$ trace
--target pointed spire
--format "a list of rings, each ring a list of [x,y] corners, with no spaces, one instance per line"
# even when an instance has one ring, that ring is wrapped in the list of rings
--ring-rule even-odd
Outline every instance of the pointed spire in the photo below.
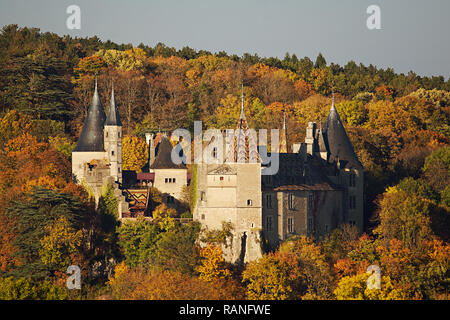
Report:
[[[105,125],[116,126],[122,126],[118,109],[116,103],[114,93],[114,84],[112,81],[112,87],[110,104],[109,111],[105,124]]]
[[[161,137],[159,141],[158,150],[156,157],[154,161],[150,167],[152,169],[185,169],[186,167],[184,163],[176,164],[172,161],[171,155],[173,147],[169,139],[165,133]]]
[[[323,128],[324,143],[330,154],[331,159],[339,159],[340,163],[345,162],[347,166],[357,168],[362,168],[362,165],[359,160],[348,137],[345,129],[341,121],[338,113],[335,107],[334,102],[334,90],[333,92],[332,101],[332,105],[330,111]]]
[[[88,110],[86,119],[82,129],[78,143],[73,151],[76,152],[99,152],[104,151],[104,144],[103,131],[106,115],[98,93],[97,76],[95,78],[95,87],[93,96],[91,104]]]
[[[334,100],[334,88],[332,91],[332,103],[330,111],[334,109],[335,111]]]

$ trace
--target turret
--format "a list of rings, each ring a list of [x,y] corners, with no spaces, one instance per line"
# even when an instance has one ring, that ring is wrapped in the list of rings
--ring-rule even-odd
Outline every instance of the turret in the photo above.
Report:
[[[95,79],[95,88],[91,104],[88,110],[86,119],[84,124],[77,144],[72,153],[72,170],[73,178],[76,183],[81,183],[85,175],[84,172],[86,163],[90,163],[94,159],[102,160],[105,156],[104,141],[103,134],[104,124],[106,116],[98,93],[97,83],[97,79]]]
[[[333,95],[332,105],[330,111],[323,128],[324,145],[328,147],[328,151],[330,155],[330,159],[333,160],[339,159],[343,167],[349,168],[362,169],[362,166],[358,158],[348,137],[344,127],[341,121],[338,113],[334,105],[334,97]]]
[[[114,93],[114,86],[112,85],[111,97],[109,110],[108,115],[104,124],[104,143],[105,149],[110,165],[110,175],[117,181],[122,182],[122,124],[120,118],[119,112],[116,103]]]

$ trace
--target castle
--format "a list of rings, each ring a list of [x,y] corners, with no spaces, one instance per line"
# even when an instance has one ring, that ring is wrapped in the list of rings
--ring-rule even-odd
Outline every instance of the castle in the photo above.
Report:
[[[242,102],[237,128],[240,133],[227,147],[227,162],[205,162],[196,164],[196,202],[192,213],[193,219],[200,222],[204,228],[212,230],[221,229],[224,222],[232,224],[232,236],[223,247],[226,260],[235,263],[243,263],[257,259],[269,248],[276,248],[280,242],[294,235],[324,236],[343,223],[354,225],[361,231],[363,230],[363,187],[364,183],[363,168],[356,155],[335,107],[333,99],[330,111],[323,128],[318,128],[316,123],[309,122],[304,143],[293,143],[291,153],[287,147],[286,120],[284,119],[278,153],[279,169],[271,175],[261,174],[267,164],[261,161],[261,154],[275,155],[266,152],[267,146],[259,145],[257,150],[251,147],[251,136],[246,134],[249,130]],[[183,163],[177,165],[171,161],[172,145],[167,135],[146,134],[150,152],[149,173],[122,172],[122,126],[112,90],[109,113],[106,118],[99,98],[96,85],[91,105],[77,145],[72,154],[72,171],[77,183],[86,183],[98,197],[102,184],[113,181],[119,202],[119,218],[128,218],[129,206],[120,185],[138,182],[148,187],[156,187],[163,195],[163,202],[170,207],[177,207],[177,203],[183,202],[184,188],[191,183],[191,174]]]

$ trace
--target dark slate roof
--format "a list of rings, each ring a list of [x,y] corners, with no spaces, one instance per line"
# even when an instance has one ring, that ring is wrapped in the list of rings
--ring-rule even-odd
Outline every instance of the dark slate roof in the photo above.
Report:
[[[119,112],[116,103],[114,95],[114,86],[112,86],[111,98],[110,102],[110,106],[108,115],[106,119],[105,125],[116,126],[122,126],[122,121],[121,123]]]
[[[85,122],[81,132],[80,137],[76,146],[73,151],[76,152],[100,152],[104,151],[104,139],[103,132],[104,124],[106,117],[105,112],[100,99],[97,88],[97,82],[95,83],[95,89],[91,104],[89,108]]]
[[[330,155],[330,160],[340,160],[342,167],[352,168],[362,168],[362,165],[359,160],[347,135],[344,127],[341,121],[338,113],[334,106],[334,103],[333,103],[323,129],[325,144],[328,148]]]
[[[173,148],[171,143],[167,136],[162,136],[159,143],[158,148],[158,152],[155,159],[154,163],[150,167],[150,169],[184,169],[187,167],[183,163],[179,164],[173,164],[171,157],[171,153]]]
[[[273,190],[278,191],[301,190],[330,191],[337,191],[342,189],[341,187],[333,183],[326,175],[328,164],[319,157],[315,156],[307,155],[307,160],[305,163],[303,159],[295,154],[286,154],[288,155],[280,153],[280,169],[276,175],[274,176],[272,184],[270,186],[263,183],[263,189],[268,190],[273,187]],[[295,166],[295,174],[289,170],[283,173],[283,167],[289,167],[293,165]]]

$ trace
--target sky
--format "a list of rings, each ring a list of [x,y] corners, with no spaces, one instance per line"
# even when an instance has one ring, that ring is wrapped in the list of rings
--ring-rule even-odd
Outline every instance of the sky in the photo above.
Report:
[[[83,37],[97,35],[101,40],[137,45],[141,43],[152,46],[160,42],[178,49],[187,46],[198,50],[202,49],[214,52],[224,51],[230,54],[256,53],[261,57],[275,56],[282,59],[287,51],[299,58],[306,56],[314,60],[320,51],[328,61],[344,65],[349,61],[385,68],[390,67],[397,73],[407,73],[411,70],[422,76],[443,75],[447,80],[450,76],[450,0],[244,0],[80,0],[0,0],[0,26],[11,24],[39,28],[44,32]],[[66,10],[69,5],[79,5],[81,14],[81,29],[69,30],[65,24],[68,17]],[[368,29],[366,22],[370,15],[366,12],[369,5],[377,5],[380,9],[381,29]]]

